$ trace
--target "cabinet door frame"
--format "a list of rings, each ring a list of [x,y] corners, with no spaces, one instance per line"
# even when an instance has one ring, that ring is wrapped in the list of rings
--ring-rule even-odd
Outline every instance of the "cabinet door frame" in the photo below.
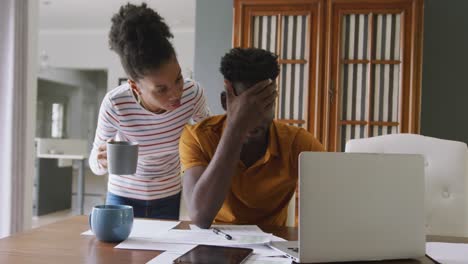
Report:
[[[423,0],[328,0],[327,4],[326,43],[326,54],[324,79],[324,86],[322,108],[324,115],[324,121],[322,125],[324,138],[322,142],[328,151],[339,151],[338,140],[340,104],[340,81],[339,77],[341,44],[340,28],[341,24],[341,18],[346,14],[381,13],[399,13],[403,10],[404,22],[401,26],[405,29],[401,49],[404,65],[401,64],[402,77],[401,82],[402,86],[400,120],[400,133],[420,133],[421,94],[422,72],[423,18]]]
[[[308,91],[307,128],[318,140],[322,140],[323,136],[323,131],[322,125],[324,122],[322,112],[322,84],[322,76],[321,72],[325,70],[320,68],[324,62],[323,52],[320,51],[324,49],[323,44],[325,40],[325,19],[324,15],[325,5],[325,0],[290,0],[286,1],[282,0],[234,0],[234,10],[233,46],[245,48],[251,46],[251,36],[249,27],[252,23],[251,19],[253,15],[282,15],[286,14],[291,15],[309,15],[309,22],[310,33],[307,38],[309,46],[309,58],[307,58],[309,65],[309,74]],[[294,123],[294,120],[282,120],[287,123]],[[280,63],[286,63],[286,60],[279,59]],[[278,42],[278,46],[281,47],[281,38]]]

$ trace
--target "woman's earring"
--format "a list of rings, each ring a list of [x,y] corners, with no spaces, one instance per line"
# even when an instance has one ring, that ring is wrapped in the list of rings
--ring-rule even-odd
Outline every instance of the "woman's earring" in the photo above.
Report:
[[[137,94],[137,100],[140,105],[141,103],[141,98],[140,94]]]

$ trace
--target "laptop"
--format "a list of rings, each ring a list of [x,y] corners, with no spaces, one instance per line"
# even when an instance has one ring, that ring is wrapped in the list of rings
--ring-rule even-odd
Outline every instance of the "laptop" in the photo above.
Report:
[[[397,154],[330,153],[316,152],[303,152],[299,159],[299,241],[291,242],[272,242],[270,246],[296,261],[300,263],[353,261],[367,261],[393,259],[406,259],[419,258],[425,256],[424,161],[421,155]]]

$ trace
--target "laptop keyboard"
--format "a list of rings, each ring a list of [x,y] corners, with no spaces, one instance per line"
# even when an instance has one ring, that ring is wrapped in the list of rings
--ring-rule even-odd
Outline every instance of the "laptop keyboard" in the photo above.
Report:
[[[298,247],[294,247],[292,248],[287,248],[290,250],[294,252],[298,253],[299,249]]]

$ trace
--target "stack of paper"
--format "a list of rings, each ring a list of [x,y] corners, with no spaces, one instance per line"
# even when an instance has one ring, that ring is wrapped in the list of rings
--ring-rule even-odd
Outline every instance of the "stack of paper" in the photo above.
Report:
[[[153,242],[167,243],[184,244],[191,244],[218,245],[222,246],[227,245],[235,245],[258,244],[263,244],[271,242],[271,234],[260,233],[252,234],[246,234],[228,233],[232,236],[232,240],[228,240],[223,236],[215,234],[211,229],[203,230],[173,230],[175,229],[162,233],[161,233],[151,238]]]
[[[210,245],[218,245],[249,248],[254,249],[253,253],[260,256],[283,256],[283,254],[271,248],[267,245],[270,241],[285,241],[285,240],[270,234],[264,233],[261,229],[256,226],[221,226],[213,225],[218,229],[231,235],[234,240],[227,240],[222,236],[214,234],[211,229],[204,230],[191,225],[192,230],[172,230],[146,239],[136,238],[130,238],[116,246],[116,248],[123,249],[131,249],[150,250],[167,251],[173,249],[176,251],[183,251],[188,248],[192,249],[191,245],[201,244]]]
[[[284,239],[275,236],[264,232],[257,226],[251,225],[215,225],[213,226],[232,236],[233,240],[228,240],[223,236],[215,234],[211,229],[201,229],[191,224],[191,230],[184,230],[174,229],[180,222],[145,220],[136,219],[131,233],[128,239],[124,241],[115,247],[119,249],[150,250],[165,251],[148,263],[172,263],[173,260],[189,251],[199,244],[250,248],[254,250],[252,256],[248,259],[246,263],[255,264],[276,264],[291,263],[288,259],[281,257],[284,255],[272,249],[267,244],[272,241],[284,241]],[[92,231],[87,231],[82,235],[92,235]]]
[[[146,263],[149,264],[173,264],[173,261],[187,252],[197,246],[195,245],[189,245],[185,247],[180,247],[180,244],[179,247],[175,247],[167,250],[159,255],[148,262]]]
[[[426,243],[426,254],[435,260],[441,263],[448,264],[464,264],[468,263],[468,244],[447,243],[431,242]]]

